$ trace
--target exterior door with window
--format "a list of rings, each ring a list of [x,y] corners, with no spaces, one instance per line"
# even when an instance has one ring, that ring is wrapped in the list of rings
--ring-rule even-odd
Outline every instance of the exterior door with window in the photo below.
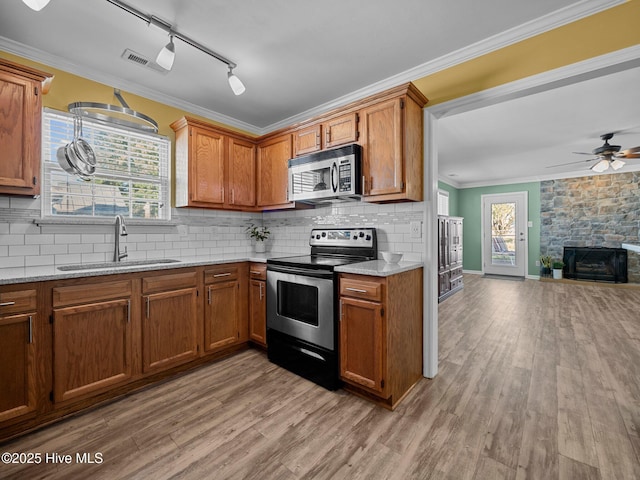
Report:
[[[513,192],[515,193],[482,195],[482,231],[483,273],[513,276],[525,276],[527,259],[527,192]]]

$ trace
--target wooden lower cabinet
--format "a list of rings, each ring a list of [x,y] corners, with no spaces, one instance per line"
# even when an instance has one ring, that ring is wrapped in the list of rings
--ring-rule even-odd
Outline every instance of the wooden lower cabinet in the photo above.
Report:
[[[246,289],[247,281],[247,269],[246,264],[229,264],[205,270],[205,278],[206,300],[204,322],[204,346],[205,352],[212,352],[247,340],[247,293]]]
[[[142,290],[143,295],[142,316],[142,358],[143,372],[146,373],[168,369],[173,366],[188,362],[198,357],[198,337],[197,274],[194,270],[184,273],[170,274],[144,278]]]
[[[422,376],[422,268],[386,277],[374,277],[341,273],[339,286],[340,302],[340,374],[346,389],[370,398],[392,410]]]
[[[249,337],[251,341],[261,346],[266,347],[266,264],[260,264],[254,263],[250,265],[249,278]]]
[[[4,315],[0,306],[0,383],[1,387],[0,398],[0,422],[28,415],[35,412],[37,405],[36,364],[35,357],[34,328],[37,320],[35,311],[27,314]]]
[[[56,403],[85,397],[90,394],[106,390],[120,383],[128,381],[132,375],[131,295],[132,289],[130,281],[102,282],[92,285],[78,285],[54,288],[53,293],[54,304],[53,315],[53,398]]]

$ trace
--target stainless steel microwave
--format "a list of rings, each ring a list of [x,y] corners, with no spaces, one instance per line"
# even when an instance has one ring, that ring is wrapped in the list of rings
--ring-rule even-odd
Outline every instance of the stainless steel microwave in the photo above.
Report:
[[[350,200],[360,200],[362,192],[361,163],[361,146],[357,144],[353,144],[342,147],[313,153],[289,160],[288,165],[288,201],[293,201],[316,204]]]

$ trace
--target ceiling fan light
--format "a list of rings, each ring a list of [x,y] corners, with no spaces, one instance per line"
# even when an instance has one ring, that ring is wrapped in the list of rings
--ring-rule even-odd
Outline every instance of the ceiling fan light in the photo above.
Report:
[[[625,164],[625,162],[621,160],[617,159],[616,159],[611,162],[611,166],[613,169],[614,170],[618,170],[624,166]]]
[[[173,35],[170,36],[170,41],[159,53],[156,59],[156,63],[166,70],[171,70],[175,59],[175,46],[173,42]]]
[[[233,92],[236,96],[241,95],[246,89],[244,85],[240,79],[234,74],[230,67],[228,74],[228,81],[231,88]]]
[[[35,11],[39,11],[43,9],[49,2],[51,0],[22,0],[27,6]]]
[[[591,171],[592,170],[598,173],[601,173],[605,171],[609,168],[609,162],[608,160],[602,159],[596,164],[591,167]]]

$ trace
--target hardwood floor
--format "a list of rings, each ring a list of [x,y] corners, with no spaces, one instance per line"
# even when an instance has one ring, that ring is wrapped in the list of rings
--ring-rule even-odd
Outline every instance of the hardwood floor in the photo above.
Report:
[[[64,478],[217,479],[493,479],[639,479],[640,471],[640,290],[608,288],[600,285],[488,279],[466,275],[464,289],[440,304],[440,373],[434,380],[423,379],[393,413],[342,391],[329,392],[269,363],[264,354],[253,349],[0,446],[0,451],[103,455],[102,464],[44,464],[24,466],[0,465],[0,479]]]

